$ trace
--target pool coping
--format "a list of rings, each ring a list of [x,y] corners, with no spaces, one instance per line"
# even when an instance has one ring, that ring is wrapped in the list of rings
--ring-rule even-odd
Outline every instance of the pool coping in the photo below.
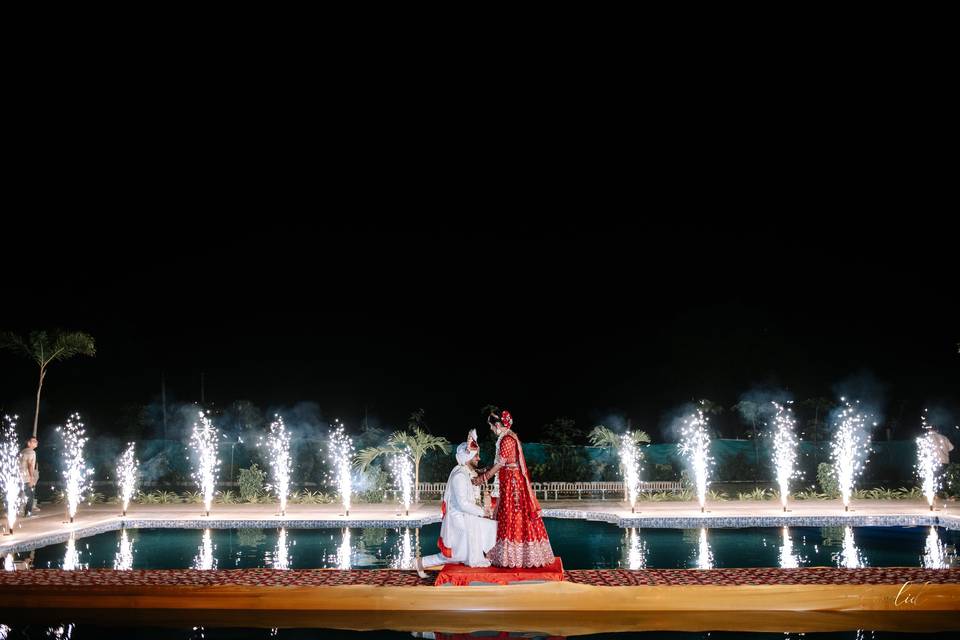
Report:
[[[736,528],[810,526],[816,527],[839,526],[937,526],[960,531],[960,516],[939,513],[904,515],[860,515],[856,514],[830,515],[716,516],[644,516],[640,514],[625,516],[610,512],[566,509],[543,509],[543,516],[547,518],[570,519],[604,522],[623,528]],[[67,541],[72,537],[78,539],[125,528],[216,529],[239,529],[243,528],[264,529],[288,528],[294,529],[373,528],[417,528],[442,521],[439,513],[425,516],[374,520],[342,518],[331,519],[305,518],[227,519],[208,518],[180,519],[123,517],[76,527],[21,540],[0,541],[0,554],[20,553]]]

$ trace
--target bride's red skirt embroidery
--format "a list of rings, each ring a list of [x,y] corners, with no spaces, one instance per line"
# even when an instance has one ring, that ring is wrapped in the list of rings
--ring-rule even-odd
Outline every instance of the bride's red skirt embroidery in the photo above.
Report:
[[[554,563],[554,556],[542,518],[532,510],[527,494],[527,485],[519,469],[503,468],[499,472],[500,495],[497,507],[497,542],[487,556],[494,566],[505,567],[540,567]]]

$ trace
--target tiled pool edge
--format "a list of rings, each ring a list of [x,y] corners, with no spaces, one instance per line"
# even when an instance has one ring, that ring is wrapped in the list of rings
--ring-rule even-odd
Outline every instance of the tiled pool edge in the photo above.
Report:
[[[808,526],[937,526],[960,531],[960,516],[933,513],[918,515],[846,515],[700,516],[645,516],[638,514],[623,516],[614,513],[560,509],[543,509],[543,517],[605,522],[624,528],[730,528]],[[77,539],[124,528],[223,529],[246,528],[265,528],[316,529],[355,527],[362,528],[394,528],[419,527],[439,522],[442,517],[438,514],[418,518],[370,520],[341,518],[337,519],[225,519],[203,518],[184,520],[126,517],[60,531],[24,540],[0,541],[0,554],[25,552],[50,545],[65,542],[73,535]]]

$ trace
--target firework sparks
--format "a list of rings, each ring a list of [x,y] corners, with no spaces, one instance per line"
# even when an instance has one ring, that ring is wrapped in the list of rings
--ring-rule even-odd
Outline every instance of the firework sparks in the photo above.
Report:
[[[20,472],[18,436],[16,430],[16,422],[17,416],[4,415],[4,422],[0,436],[0,481],[3,485],[4,498],[7,517],[7,527],[9,534],[13,533],[21,501],[20,496],[23,483]]]
[[[126,529],[121,529],[121,537],[118,543],[118,549],[114,558],[114,570],[132,570],[133,566],[133,543],[129,537]]]
[[[831,457],[834,472],[837,478],[845,510],[849,510],[850,499],[855,487],[856,480],[867,462],[867,416],[858,411],[859,400],[852,404],[841,397],[844,406],[836,419],[834,438],[831,443]]]
[[[701,512],[705,509],[706,492],[709,485],[709,468],[713,461],[710,452],[710,439],[707,428],[708,419],[700,409],[695,414],[690,416],[683,427],[681,434],[680,453],[685,456],[692,469]]]
[[[789,494],[789,483],[791,479],[799,475],[795,468],[798,442],[795,433],[795,421],[790,407],[786,407],[776,402],[772,402],[777,411],[774,420],[773,447],[773,459],[783,511],[787,511],[787,502]]]
[[[268,485],[275,493],[279,499],[281,516],[285,516],[292,471],[292,464],[290,450],[290,436],[286,428],[282,417],[275,414],[275,419],[270,426],[267,442],[273,479],[272,485]]]
[[[939,488],[939,481],[938,474],[940,466],[939,449],[934,439],[934,433],[931,427],[927,422],[927,410],[925,409],[922,418],[923,435],[916,439],[917,447],[917,461],[916,470],[921,480],[922,491],[927,499],[930,510],[934,509],[933,503]]]
[[[134,493],[138,476],[139,462],[135,457],[135,444],[131,442],[119,459],[117,469],[117,478],[120,490],[120,497],[122,504],[122,515],[126,516],[127,510]]]
[[[409,515],[409,510],[412,496],[413,478],[413,469],[410,457],[402,453],[391,456],[390,464],[393,471],[395,484],[400,492],[401,501],[405,510],[406,515]]]
[[[639,492],[640,484],[640,474],[642,470],[641,461],[641,453],[635,441],[632,433],[628,431],[621,436],[621,445],[619,450],[620,462],[624,476],[624,483],[628,500],[631,506],[631,511],[635,513],[635,507]]]
[[[194,450],[196,459],[196,467],[192,477],[203,495],[206,516],[209,516],[215,489],[215,485],[220,463],[217,453],[218,441],[218,431],[204,412],[199,411],[199,423],[194,422],[191,438],[191,444]]]
[[[354,449],[352,440],[346,433],[344,425],[337,420],[337,426],[329,435],[330,444],[328,457],[334,469],[334,478],[345,512],[345,516],[349,516],[352,494],[352,486],[351,465],[354,455]]]
[[[85,433],[85,428],[78,413],[73,413],[63,426],[57,427],[57,432],[61,435],[63,446],[63,474],[65,488],[69,522],[73,523],[77,509],[85,493],[91,489],[91,477],[94,469],[86,467],[84,456],[84,447],[88,439]]]

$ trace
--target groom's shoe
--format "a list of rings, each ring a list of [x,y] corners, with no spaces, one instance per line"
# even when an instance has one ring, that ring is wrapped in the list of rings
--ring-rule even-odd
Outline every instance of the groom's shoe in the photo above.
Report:
[[[428,576],[424,569],[421,556],[417,555],[415,559],[415,567],[419,577],[423,579],[427,578]]]

